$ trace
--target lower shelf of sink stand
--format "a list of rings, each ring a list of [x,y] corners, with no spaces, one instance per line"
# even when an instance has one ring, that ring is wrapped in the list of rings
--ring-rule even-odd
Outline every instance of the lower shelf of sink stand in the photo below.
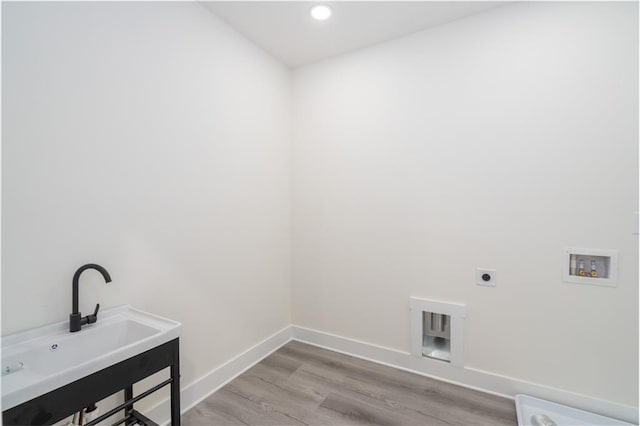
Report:
[[[115,423],[111,426],[116,426],[122,424],[129,425],[152,426],[159,426],[159,425],[140,413],[134,410],[129,415],[118,422]]]
[[[86,426],[94,426],[123,410],[125,416],[113,425],[138,425],[151,426],[157,424],[132,408],[134,403],[170,384],[171,404],[171,426],[180,426],[179,339],[175,339],[164,344],[106,368],[76,381],[4,411],[2,417],[3,425],[51,425],[119,391],[124,391],[125,402],[86,424]],[[134,397],[133,392],[133,384],[166,368],[170,368],[170,378]]]

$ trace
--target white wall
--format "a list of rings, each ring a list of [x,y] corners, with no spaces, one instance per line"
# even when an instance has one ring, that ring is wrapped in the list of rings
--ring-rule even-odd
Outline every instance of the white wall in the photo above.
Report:
[[[638,401],[638,237],[632,235],[633,214],[638,208],[638,31],[636,3],[525,3],[508,6],[294,71],[293,296],[294,324],[401,350],[410,351],[408,298],[412,296],[466,303],[465,366],[635,406]],[[575,285],[561,282],[561,255],[564,246],[620,250],[619,284],[617,288]],[[475,286],[476,267],[497,268],[497,288]]]
[[[590,3],[512,5],[295,71],[293,186],[294,301],[290,303],[290,72],[194,3],[3,3],[3,172],[2,335],[68,318],[71,307],[71,276],[86,261],[105,265],[115,280],[106,286],[97,273],[85,272],[81,285],[81,311],[127,303],[183,322],[182,352],[183,384],[187,384],[286,325],[293,305],[295,324],[402,350],[409,350],[409,295],[467,303],[465,365],[621,403],[638,405],[638,239],[631,235],[632,213],[638,209],[637,5]],[[618,249],[621,255],[618,288],[584,287],[561,282],[561,250],[566,246]],[[475,287],[473,270],[480,266],[498,269],[497,288]]]
[[[71,310],[71,278],[77,267],[92,261],[107,267],[114,281],[106,286],[97,272],[85,272],[80,283],[80,309],[88,314],[98,301],[105,307],[126,303],[182,322],[181,357],[183,386],[290,323],[290,218],[289,207],[290,135],[290,71],[233,31],[197,3],[151,3],[48,3],[3,3],[3,130],[2,335],[66,319]]]

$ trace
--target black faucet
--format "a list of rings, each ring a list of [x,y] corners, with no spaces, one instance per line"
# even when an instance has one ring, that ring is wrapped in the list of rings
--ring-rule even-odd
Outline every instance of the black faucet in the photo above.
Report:
[[[73,310],[69,317],[70,325],[70,332],[75,332],[79,331],[83,325],[95,323],[97,320],[97,316],[100,305],[97,303],[94,313],[85,317],[81,317],[81,313],[79,311],[79,280],[81,273],[88,269],[94,269],[101,273],[107,283],[111,282],[111,278],[106,269],[99,265],[95,264],[87,264],[80,267],[75,273],[73,277],[72,290],[72,308]]]

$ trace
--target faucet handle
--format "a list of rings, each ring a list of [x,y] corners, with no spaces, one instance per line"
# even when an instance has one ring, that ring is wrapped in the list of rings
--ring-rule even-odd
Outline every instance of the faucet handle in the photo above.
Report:
[[[96,306],[93,314],[88,315],[87,318],[87,324],[91,324],[96,322],[97,321],[97,317],[100,306],[100,304],[96,304]]]

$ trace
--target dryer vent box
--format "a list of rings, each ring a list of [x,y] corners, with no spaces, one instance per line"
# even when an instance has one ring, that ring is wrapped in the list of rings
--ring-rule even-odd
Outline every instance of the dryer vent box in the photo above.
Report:
[[[418,357],[450,363],[455,366],[463,366],[463,330],[466,305],[410,297],[411,317],[411,332],[412,354]]]
[[[452,316],[444,314],[423,311],[423,324],[422,331],[423,336],[422,355],[431,358],[438,359],[450,362],[451,356],[451,330],[450,325]]]

